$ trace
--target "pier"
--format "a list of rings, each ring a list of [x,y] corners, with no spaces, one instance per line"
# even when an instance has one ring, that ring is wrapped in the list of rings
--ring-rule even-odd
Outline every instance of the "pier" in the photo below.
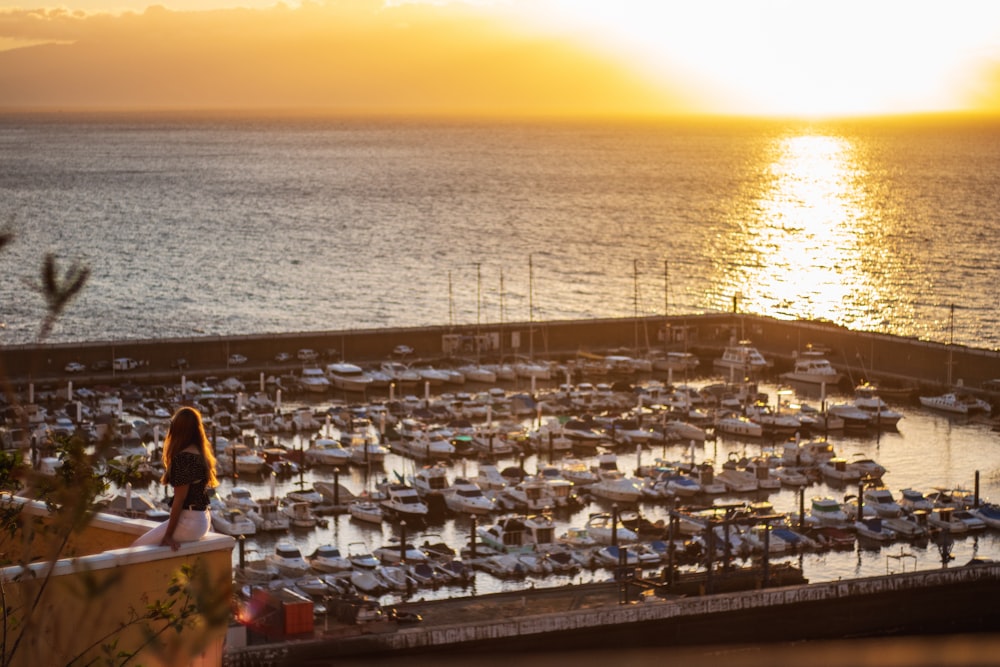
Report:
[[[303,363],[295,359],[297,349],[315,349],[323,362],[343,359],[355,363],[372,363],[392,357],[397,345],[411,346],[414,358],[433,362],[473,358],[497,360],[521,357],[566,361],[582,354],[606,353],[615,350],[688,350],[708,360],[733,339],[747,338],[776,364],[776,372],[792,365],[795,355],[811,346],[828,350],[827,359],[854,381],[877,379],[900,381],[938,388],[961,384],[967,389],[978,392],[986,382],[1000,377],[1000,351],[875,333],[854,331],[828,322],[782,320],[749,314],[717,313],[685,316],[557,321],[248,335],[6,346],[0,353],[6,377],[16,385],[58,383],[77,378],[83,383],[158,383],[176,380],[182,373],[191,378],[225,374],[247,379],[299,369]],[[140,363],[131,370],[114,370],[113,359],[130,358]],[[65,365],[73,361],[84,364],[89,369],[79,374],[66,373]],[[230,364],[231,356],[239,354],[248,360],[241,365]],[[287,362],[274,361],[281,352],[292,356]]]
[[[453,659],[512,652],[533,652],[537,657],[546,653],[617,647],[642,648],[740,644],[903,635],[989,632],[1000,626],[1000,610],[993,602],[1000,591],[1000,564],[986,563],[951,568],[825,583],[750,590],[705,596],[663,597],[647,594],[622,602],[619,583],[585,585],[401,605],[400,609],[422,614],[423,623],[365,630],[359,628],[355,634],[286,643],[280,648],[284,664],[310,665],[330,664],[354,657],[381,658],[439,653]],[[277,650],[273,647],[255,646],[230,654],[229,665],[238,665],[252,654]]]

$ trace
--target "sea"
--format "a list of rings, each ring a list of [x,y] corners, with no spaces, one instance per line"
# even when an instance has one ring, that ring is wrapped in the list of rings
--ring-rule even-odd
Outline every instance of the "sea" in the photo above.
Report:
[[[75,266],[91,271],[83,292],[65,308],[45,342],[57,343],[713,312],[734,310],[783,318],[828,320],[843,326],[992,349],[1000,348],[998,263],[995,249],[1000,246],[1000,122],[941,117],[825,122],[704,119],[528,121],[181,114],[0,114],[0,226],[14,237],[0,252],[9,279],[0,282],[0,344],[38,343],[44,314],[40,268],[47,253],[56,256],[59,277]],[[884,481],[892,489],[971,488],[979,471],[983,497],[1000,499],[1000,440],[990,424],[947,417],[909,403],[892,406],[905,414],[896,431],[830,437],[839,455],[873,457],[889,469]],[[796,555],[810,580],[826,580],[946,566],[940,545],[896,545]],[[341,515],[323,528],[291,536],[305,553],[322,544],[381,546],[399,535],[399,525],[368,527]],[[620,453],[621,469],[634,469],[638,457],[721,461],[765,450],[766,443],[720,438],[704,445]],[[1000,555],[998,534],[990,530],[946,545],[955,562]],[[472,528],[467,518],[451,517],[411,535],[416,542],[440,536],[459,547]],[[525,587],[525,581],[502,581],[480,572],[469,588],[418,592],[419,596],[448,596]],[[225,480],[220,494],[239,482],[261,495],[288,492],[297,480]],[[284,536],[259,536],[246,542],[247,558],[263,558]],[[796,511],[797,495],[783,490],[767,497],[779,511]],[[392,454],[383,474],[412,474],[414,463]],[[371,483],[354,468],[340,477],[356,493]],[[806,493],[842,498],[853,491],[820,483]],[[598,505],[558,518],[562,526],[580,525]],[[531,586],[608,577],[599,569]],[[454,462],[451,474],[476,474],[476,461]],[[301,481],[331,480],[332,472],[313,469]],[[663,517],[663,506],[645,507],[648,518]],[[699,385],[719,379],[706,375],[689,378]],[[541,463],[534,454],[524,462],[529,471]],[[779,386],[761,385],[775,401]]]

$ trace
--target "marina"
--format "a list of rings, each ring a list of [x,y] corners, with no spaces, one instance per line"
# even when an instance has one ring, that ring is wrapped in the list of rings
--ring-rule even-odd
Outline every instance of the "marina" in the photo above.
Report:
[[[177,401],[198,404],[209,417],[224,478],[217,501],[229,508],[213,525],[240,538],[233,555],[234,585],[249,610],[261,592],[292,591],[313,606],[316,628],[357,627],[337,619],[339,600],[364,598],[381,610],[421,616],[423,605],[533,591],[608,585],[621,577],[623,564],[654,588],[713,571],[692,592],[721,593],[728,576],[754,571],[742,586],[776,585],[787,568],[810,585],[944,570],[1000,557],[1000,532],[983,518],[981,528],[963,530],[954,519],[967,512],[990,517],[989,499],[1000,497],[1000,452],[990,412],[964,416],[924,407],[915,395],[888,399],[896,420],[867,420],[862,428],[815,418],[826,407],[873,399],[872,392],[785,382],[782,365],[738,386],[717,372],[621,371],[623,354],[615,354],[619,376],[589,375],[576,384],[564,382],[575,373],[566,363],[547,362],[550,380],[531,376],[503,381],[413,385],[400,397],[392,386],[362,394],[345,389],[316,392],[290,384],[254,386],[231,376],[215,386],[185,377],[184,396],[179,385],[125,385],[129,393],[102,386],[100,393],[120,394],[118,420],[131,424],[141,449],[154,452],[158,423]],[[888,504],[870,491],[877,486],[902,502],[918,495],[931,499],[930,510],[872,520],[868,514]],[[337,571],[309,566],[314,555],[335,549],[352,564]],[[735,410],[761,430],[734,434],[718,427]],[[288,638],[249,621],[248,646]],[[767,415],[800,418],[799,428],[788,432],[762,419]],[[89,408],[97,409],[111,398],[77,385]],[[151,480],[130,490],[155,501],[164,491]],[[239,533],[235,510],[244,511],[256,530]],[[479,509],[457,502],[462,491],[487,503]],[[461,412],[478,398],[487,410]],[[452,450],[431,451],[431,440],[447,443]],[[51,404],[53,395],[39,389],[38,403]],[[338,455],[320,458],[318,445]],[[699,367],[712,369],[710,356]]]

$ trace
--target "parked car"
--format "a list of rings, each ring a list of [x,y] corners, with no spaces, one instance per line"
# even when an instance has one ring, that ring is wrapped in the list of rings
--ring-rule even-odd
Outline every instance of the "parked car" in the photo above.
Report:
[[[297,354],[297,358],[301,361],[309,362],[314,361],[318,359],[318,354],[315,350],[307,348],[303,348],[298,350]]]
[[[247,363],[247,357],[241,354],[231,354],[228,361],[229,365],[241,365]]]
[[[86,370],[86,366],[79,362],[73,361],[66,364],[64,368],[65,372],[70,373],[81,373]]]
[[[125,357],[117,358],[113,361],[113,370],[118,371],[126,371],[134,369],[140,365],[138,361],[134,359]]]
[[[183,370],[188,368],[189,364],[186,358],[180,357],[172,360],[170,364],[171,368],[179,369]]]
[[[290,361],[292,358],[290,354],[286,352],[280,352],[274,356],[275,362],[282,363]]]

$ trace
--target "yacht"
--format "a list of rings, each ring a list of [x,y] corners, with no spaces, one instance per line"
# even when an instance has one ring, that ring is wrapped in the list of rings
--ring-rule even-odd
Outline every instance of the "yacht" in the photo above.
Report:
[[[274,551],[265,558],[266,562],[277,571],[279,575],[287,577],[300,577],[309,573],[310,565],[303,557],[298,547],[291,542],[281,541],[275,545]]]
[[[326,367],[326,373],[335,388],[351,392],[364,392],[372,386],[373,378],[359,366],[346,362],[330,363]]]
[[[991,405],[986,401],[970,395],[961,395],[954,393],[947,393],[937,396],[919,396],[919,402],[926,407],[961,415],[966,415],[981,412],[991,412]]]
[[[792,371],[781,374],[783,380],[813,384],[825,384],[832,387],[838,384],[842,376],[832,365],[829,361],[818,354],[813,352],[806,352],[796,360]]]
[[[854,405],[861,410],[871,414],[871,425],[889,428],[895,427],[902,417],[901,413],[891,410],[878,394],[875,386],[866,383],[856,387]]]
[[[305,367],[302,370],[298,379],[299,386],[305,391],[312,393],[327,393],[330,389],[331,383],[322,369],[318,367]]]
[[[463,478],[457,478],[444,496],[446,507],[453,512],[464,515],[473,514],[488,514],[496,509],[496,504],[494,499],[486,496],[479,487],[468,480]]]
[[[770,367],[771,363],[765,359],[761,353],[747,340],[743,340],[735,344],[726,347],[722,356],[714,360],[713,365],[718,370],[728,371],[732,373],[739,372],[745,374],[759,373]]]
[[[334,573],[350,570],[352,566],[350,562],[340,551],[338,547],[328,544],[317,547],[313,553],[307,559],[313,570],[322,573]]]
[[[421,499],[414,488],[401,484],[390,484],[385,487],[386,499],[381,503],[384,510],[400,519],[409,520],[422,520],[426,518],[428,513],[428,507]]]

